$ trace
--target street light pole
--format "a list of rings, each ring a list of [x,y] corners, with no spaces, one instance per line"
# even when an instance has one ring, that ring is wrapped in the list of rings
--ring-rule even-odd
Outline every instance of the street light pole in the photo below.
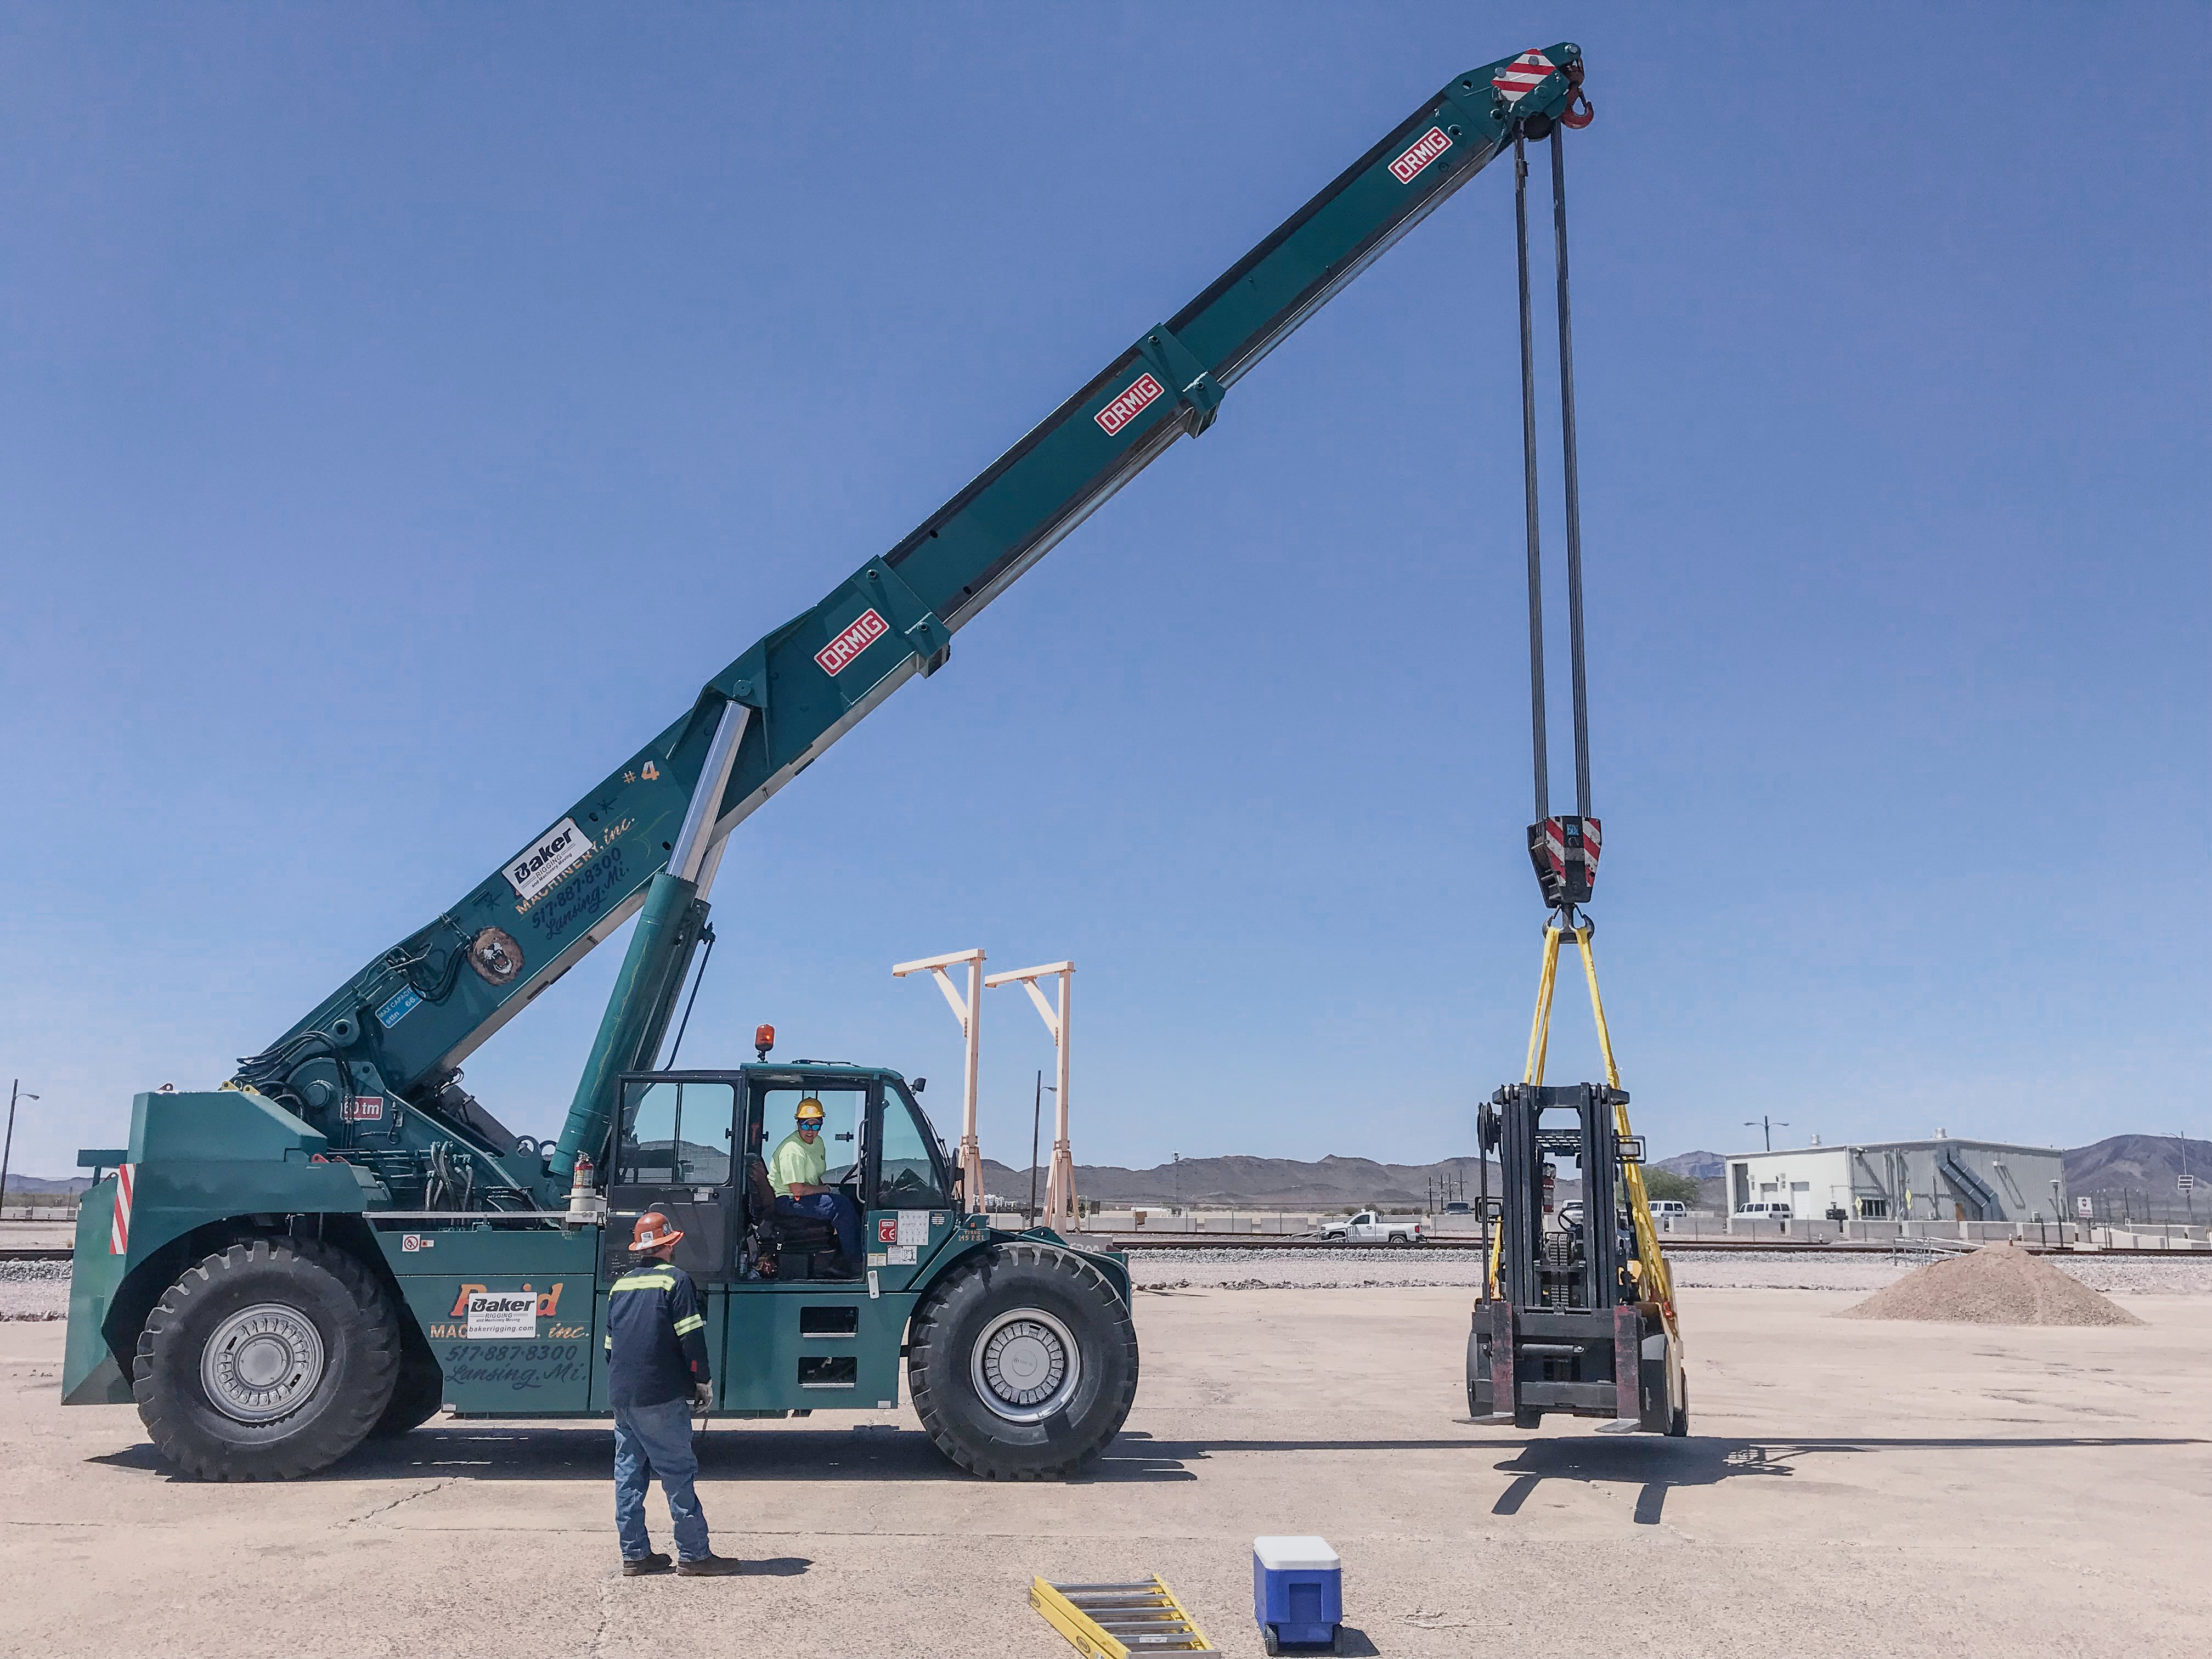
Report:
[[[1763,1130],[1765,1152],[1771,1152],[1771,1127],[1791,1127],[1787,1121],[1776,1121],[1763,1114],[1761,1120],[1745,1121],[1744,1127],[1761,1127]]]
[[[18,1099],[39,1101],[40,1095],[20,1091],[20,1079],[11,1079],[10,1099],[4,1141],[0,1141],[0,1206],[5,1206],[6,1179],[12,1152],[12,1135]]]

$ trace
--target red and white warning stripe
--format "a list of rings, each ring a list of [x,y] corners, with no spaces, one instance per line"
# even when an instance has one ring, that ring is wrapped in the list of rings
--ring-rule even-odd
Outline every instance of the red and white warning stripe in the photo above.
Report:
[[[1554,70],[1556,66],[1540,52],[1529,50],[1495,72],[1492,80],[1493,88],[1510,104],[1516,102],[1536,87]]]
[[[118,1256],[127,1255],[135,1176],[135,1164],[125,1164],[118,1166],[116,1172],[117,1185],[111,1229],[111,1254]]]

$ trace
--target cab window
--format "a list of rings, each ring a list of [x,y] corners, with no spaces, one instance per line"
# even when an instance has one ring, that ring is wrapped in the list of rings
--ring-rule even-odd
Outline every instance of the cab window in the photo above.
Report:
[[[816,1144],[823,1157],[823,1185],[841,1185],[852,1176],[858,1158],[859,1137],[866,1119],[866,1091],[842,1084],[763,1086],[757,1091],[761,1157],[771,1161],[776,1148],[796,1132],[798,1107],[809,1097],[817,1101],[823,1109],[823,1126]]]
[[[935,1137],[918,1106],[896,1088],[885,1089],[877,1204],[880,1208],[912,1209],[951,1207],[942,1170],[934,1154]]]
[[[734,1131],[735,1090],[728,1082],[678,1082],[663,1080],[629,1084],[613,1180],[627,1185],[720,1185],[729,1179]]]

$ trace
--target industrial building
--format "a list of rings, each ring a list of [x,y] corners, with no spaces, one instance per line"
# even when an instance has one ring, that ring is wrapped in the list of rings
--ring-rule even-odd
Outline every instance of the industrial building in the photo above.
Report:
[[[1794,1218],[1818,1219],[1839,1208],[1850,1219],[2006,1221],[2058,1218],[2065,1211],[2064,1173],[2060,1149],[1949,1137],[1940,1128],[1931,1139],[1808,1146],[1732,1155],[1726,1159],[1729,1202],[1732,1212],[1747,1204],[1787,1202]]]

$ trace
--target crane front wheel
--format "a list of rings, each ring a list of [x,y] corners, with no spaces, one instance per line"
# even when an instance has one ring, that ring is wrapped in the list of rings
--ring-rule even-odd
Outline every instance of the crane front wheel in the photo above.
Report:
[[[307,1240],[261,1239],[231,1246],[190,1267],[163,1295],[141,1330],[133,1369],[133,1393],[142,1418],[162,1455],[185,1473],[209,1480],[289,1479],[322,1469],[354,1449],[383,1416],[392,1399],[403,1350],[398,1321],[375,1279],[352,1257]]]
[[[1137,1342],[1129,1310],[1109,1281],[1079,1255],[1043,1245],[1020,1243],[984,1251],[953,1270],[915,1316],[908,1352],[910,1388],[915,1409],[935,1443],[956,1463],[988,1479],[1063,1479],[1103,1450],[1119,1431],[1133,1403],[1138,1373]]]

